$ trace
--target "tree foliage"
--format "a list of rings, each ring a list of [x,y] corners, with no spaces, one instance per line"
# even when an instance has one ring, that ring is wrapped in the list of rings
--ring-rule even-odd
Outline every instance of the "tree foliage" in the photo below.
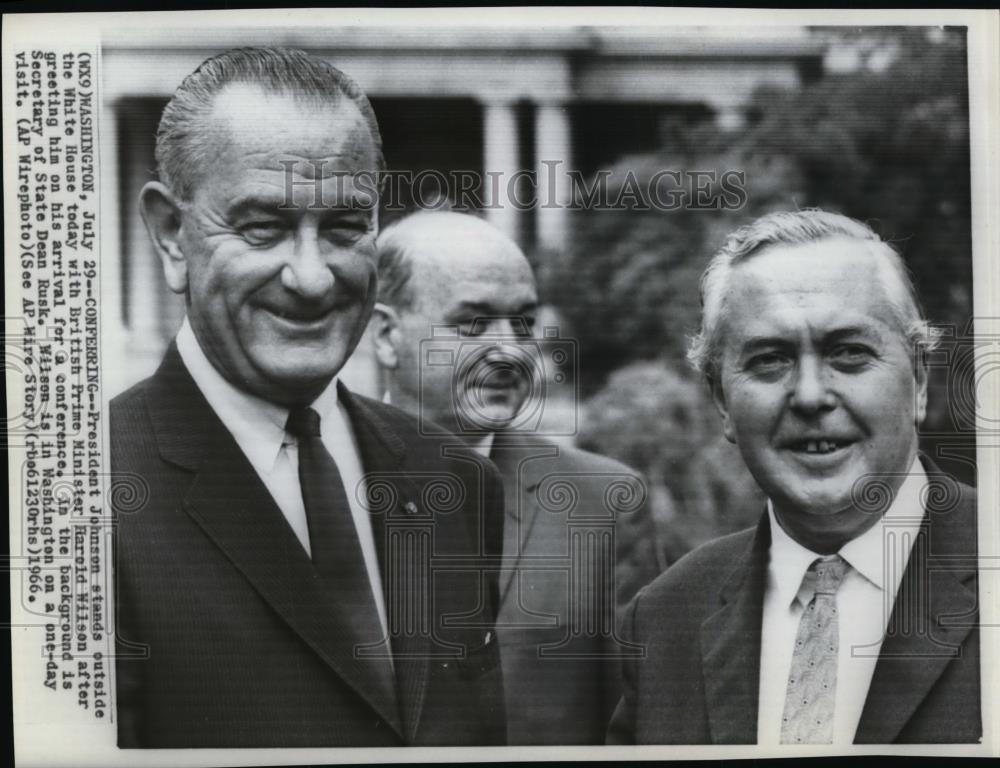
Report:
[[[853,48],[863,63],[855,72],[829,73],[795,91],[764,89],[753,94],[744,127],[729,132],[710,124],[664,124],[662,148],[653,153],[622,158],[612,170],[609,200],[615,200],[630,172],[642,187],[661,170],[744,173],[746,201],[738,210],[702,209],[689,205],[673,210],[583,210],[576,212],[569,252],[541,258],[543,287],[578,342],[582,389],[591,395],[581,443],[630,463],[648,476],[660,502],[655,510],[667,559],[673,559],[699,542],[744,526],[758,516],[762,499],[734,448],[722,439],[716,413],[684,364],[686,342],[700,318],[698,279],[709,258],[733,229],[766,212],[817,206],[866,221],[900,250],[914,277],[930,320],[964,328],[971,316],[971,214],[967,76],[964,30],[885,29],[824,31],[832,46]],[[932,370],[927,433],[949,431],[947,371]],[[936,456],[944,468],[973,483],[972,463],[949,463]],[[934,456],[934,438],[924,438],[922,447]]]
[[[584,390],[593,393],[612,371],[632,361],[657,358],[682,367],[686,340],[698,318],[698,278],[709,257],[731,230],[765,212],[817,206],[865,220],[902,250],[933,321],[963,322],[971,309],[970,197],[965,39],[964,30],[880,29],[861,37],[857,31],[827,33],[833,45],[849,43],[867,49],[869,58],[895,56],[888,69],[826,75],[796,91],[765,89],[753,94],[744,128],[728,132],[707,123],[690,126],[665,124],[663,148],[651,154],[622,158],[612,171],[610,197],[613,201],[629,171],[644,185],[660,170],[744,173],[747,204],[738,210],[703,210],[688,206],[675,210],[583,210],[574,212],[573,238],[567,253],[545,259],[544,286],[580,344]]]

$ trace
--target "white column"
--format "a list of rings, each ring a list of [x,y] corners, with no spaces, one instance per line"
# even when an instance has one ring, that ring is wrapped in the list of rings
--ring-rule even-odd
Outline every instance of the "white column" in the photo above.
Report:
[[[537,245],[542,249],[561,251],[567,246],[569,229],[569,212],[566,207],[570,201],[571,192],[568,173],[572,168],[572,143],[568,110],[566,106],[558,104],[537,104],[535,123],[535,154],[538,183],[537,212]]]
[[[508,198],[508,188],[520,168],[520,151],[517,115],[513,101],[492,101],[484,104],[484,174],[482,190],[486,219],[517,241],[520,237],[520,213]]]

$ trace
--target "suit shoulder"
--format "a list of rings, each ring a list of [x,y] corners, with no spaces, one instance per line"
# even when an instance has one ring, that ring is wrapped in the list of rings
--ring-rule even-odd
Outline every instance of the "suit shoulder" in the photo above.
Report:
[[[149,392],[150,378],[138,383],[111,399],[109,406],[109,426],[112,443],[131,443],[143,440],[149,436],[152,428],[149,413]]]
[[[560,458],[567,463],[588,471],[605,474],[625,474],[639,477],[640,472],[617,460],[573,446],[559,445],[560,451]]]
[[[422,443],[446,448],[445,452],[437,452],[447,464],[450,458],[462,458],[469,459],[492,470],[494,474],[498,474],[490,461],[476,452],[459,437],[429,422],[423,425],[418,417],[396,406],[352,392],[351,397],[359,404],[382,421],[406,443]],[[424,450],[425,458],[434,452]]]
[[[110,400],[110,406],[112,413],[116,412],[122,412],[138,408],[143,407],[145,404],[150,382],[149,377],[133,385]]]
[[[399,408],[381,401],[352,391],[350,395],[354,400],[368,410],[376,415],[396,430],[406,434],[400,436],[407,436],[420,433],[419,422],[418,418]]]
[[[670,567],[643,590],[644,599],[654,603],[663,599],[668,599],[679,590],[686,594],[713,586],[717,587],[726,573],[732,569],[734,561],[744,554],[750,546],[756,529],[750,528],[708,542],[685,555]]]
[[[422,425],[422,421],[416,416],[396,406],[362,395],[351,392],[351,397],[372,415],[379,419],[402,439],[408,442],[415,441],[455,444],[455,449],[460,452],[464,450],[465,445],[459,437],[429,422]]]

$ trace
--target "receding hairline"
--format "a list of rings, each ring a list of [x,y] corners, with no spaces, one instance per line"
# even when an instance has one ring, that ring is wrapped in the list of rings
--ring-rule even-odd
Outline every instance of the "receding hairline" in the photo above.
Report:
[[[505,257],[524,268],[525,275],[535,284],[535,277],[529,261],[519,246],[501,230],[473,215],[450,212],[420,212],[406,217],[386,227],[378,238],[379,262],[382,267],[384,254],[391,251],[396,261],[395,268],[402,267],[406,273],[405,279],[397,288],[398,295],[392,297],[401,308],[417,308],[425,298],[419,287],[422,281],[453,275],[454,258],[461,255],[458,250],[465,246],[455,241],[463,237],[475,237],[477,246],[494,245],[490,250],[493,260],[500,261]],[[486,259],[485,248],[469,246],[466,252],[469,264],[475,265],[478,271]]]
[[[312,95],[272,92],[253,83],[234,82],[227,85],[213,96],[208,109],[198,116],[194,124],[199,135],[198,141],[208,152],[208,158],[187,177],[188,196],[186,202],[191,203],[198,199],[199,192],[205,189],[205,180],[221,167],[214,164],[233,158],[229,151],[263,153],[282,158],[279,162],[294,161],[293,169],[301,169],[300,162],[321,169],[334,169],[335,173],[352,172],[330,162],[332,155],[302,157],[281,152],[282,146],[254,124],[243,129],[245,124],[239,121],[241,116],[233,111],[226,100],[240,97],[239,90],[246,87],[256,98],[262,91],[266,97],[295,101],[312,122],[310,127],[322,125],[315,121],[317,116],[322,117],[324,113],[310,108],[318,102]],[[362,112],[353,101],[346,97],[338,102],[328,102],[319,109],[329,110],[324,114],[333,116],[348,109],[351,122],[344,134],[363,136],[368,145],[357,156],[364,158],[365,167],[358,169],[365,173],[370,172],[366,163],[371,163],[370,171],[377,174],[379,163],[379,149]],[[287,168],[282,164],[281,172],[287,172]]]
[[[259,98],[290,101],[305,113],[308,108],[310,119],[323,112],[327,115],[347,112],[352,120],[351,131],[357,131],[368,138],[373,162],[378,164],[378,145],[362,111],[355,101],[344,95],[339,98],[319,97],[311,93],[291,90],[278,90],[267,88],[264,84],[234,80],[212,95],[209,108],[197,118],[203,132],[202,141],[218,138],[227,143],[231,138],[235,120],[240,114],[238,109],[244,97]],[[257,112],[262,108],[259,103],[247,106],[247,111]],[[312,109],[318,107],[317,113],[313,114]]]
[[[838,232],[834,232],[808,241],[796,242],[775,241],[767,243],[727,264],[723,272],[723,280],[715,311],[713,333],[709,340],[709,351],[717,355],[722,351],[721,339],[728,324],[728,300],[738,282],[734,274],[742,267],[747,266],[777,252],[795,250],[818,244],[827,244],[842,241],[860,246],[852,255],[863,253],[867,261],[872,265],[878,280],[878,288],[888,307],[896,331],[904,343],[909,343],[912,322],[922,318],[921,307],[912,292],[912,286],[905,272],[905,267],[899,254],[886,242],[877,238],[869,238]],[[841,268],[846,269],[850,266],[846,264]]]
[[[865,239],[846,234],[834,233],[804,242],[774,242],[768,243],[728,264],[723,272],[725,276],[716,310],[718,319],[722,319],[726,300],[738,283],[733,274],[745,267],[750,267],[766,257],[785,251],[792,251],[817,245],[834,244],[841,241],[859,246],[846,255],[850,257],[863,257],[866,262],[872,264],[879,280],[879,286],[888,302],[911,300],[909,283],[901,272],[902,263],[898,253],[888,244],[881,240]],[[850,265],[845,263],[840,269],[848,269]],[[920,307],[913,307],[919,313]]]
[[[249,86],[264,94],[285,95],[312,103],[327,102],[332,105],[350,101],[360,111],[374,145],[377,170],[384,170],[384,158],[378,122],[365,93],[351,77],[321,56],[291,47],[260,47],[247,46],[229,49],[206,59],[184,78],[166,105],[158,123],[155,154],[160,180],[182,199],[188,199],[207,157],[200,145],[199,129],[207,114],[214,110],[220,95],[240,86]]]
[[[891,244],[880,237],[869,224],[838,213],[813,208],[787,212],[775,212],[762,216],[730,233],[704,270],[700,279],[701,319],[699,331],[689,338],[687,358],[689,363],[710,381],[717,375],[719,337],[732,270],[772,247],[785,246],[790,248],[840,239],[881,245],[883,252],[870,251],[881,266],[889,268],[896,275],[896,284],[902,292],[884,282],[882,286],[901,332],[911,346],[921,346],[927,351],[936,345],[930,334],[916,287],[903,258]]]

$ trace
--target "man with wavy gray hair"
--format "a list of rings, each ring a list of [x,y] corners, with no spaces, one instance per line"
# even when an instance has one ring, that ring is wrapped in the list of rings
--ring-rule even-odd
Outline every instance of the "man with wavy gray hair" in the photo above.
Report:
[[[901,257],[865,224],[835,213],[806,210],[767,215],[732,233],[702,275],[702,327],[691,343],[690,359],[707,381],[727,438],[735,444],[769,501],[756,528],[712,541],[685,557],[639,594],[625,623],[626,637],[647,647],[647,659],[625,663],[625,690],[608,732],[610,743],[726,744],[808,744],[974,742],[981,738],[977,607],[975,494],[918,454],[918,428],[926,412],[928,330]]]
[[[431,573],[430,556],[474,563],[480,549],[462,518],[502,514],[502,490],[494,467],[444,450],[401,410],[350,393],[337,375],[358,343],[376,301],[377,172],[382,168],[381,138],[369,101],[352,80],[320,57],[290,49],[241,48],[209,58],[184,80],[163,112],[156,143],[159,178],[142,188],[140,209],[170,289],[186,297],[187,315],[156,374],[111,401],[111,470],[145,489],[145,505],[116,519],[117,718],[119,747],[291,747],[495,744],[505,741],[505,722],[493,609],[467,572]],[[463,515],[427,489],[450,483]]]

